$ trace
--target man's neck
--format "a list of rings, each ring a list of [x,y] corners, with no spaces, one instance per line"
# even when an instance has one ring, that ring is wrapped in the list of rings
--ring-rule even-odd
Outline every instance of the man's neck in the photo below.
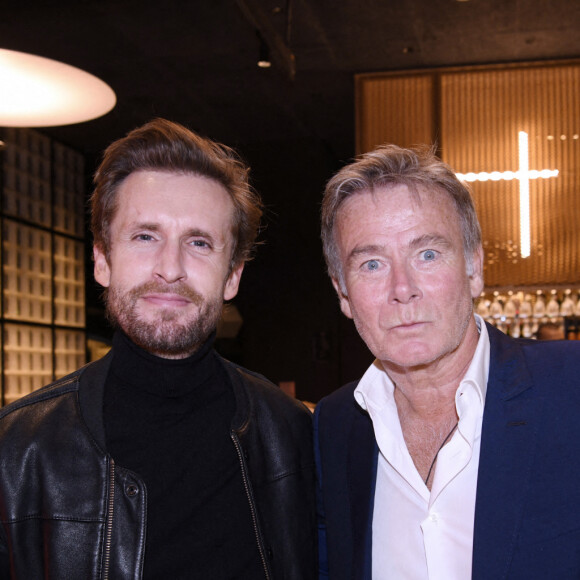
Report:
[[[395,386],[394,396],[400,418],[404,417],[424,421],[431,424],[436,424],[455,414],[455,394],[472,361],[480,337],[474,319],[469,326],[463,340],[456,350],[436,361],[419,367],[404,368],[386,364],[382,365]]]
[[[472,321],[459,347],[447,356],[433,363],[417,368],[405,369],[384,367],[395,386],[394,396],[402,432],[409,453],[419,474],[429,489],[431,489],[438,452],[450,439],[458,424],[458,418],[455,402],[456,392],[471,363],[476,350],[479,337],[475,321]]]

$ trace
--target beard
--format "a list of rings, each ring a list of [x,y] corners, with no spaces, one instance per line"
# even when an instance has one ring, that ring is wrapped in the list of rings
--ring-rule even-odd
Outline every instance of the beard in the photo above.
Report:
[[[113,326],[119,328],[138,346],[155,355],[165,358],[184,358],[192,354],[206,341],[217,326],[221,313],[223,301],[220,294],[208,300],[185,284],[177,283],[170,286],[153,282],[147,282],[126,292],[110,287],[105,290],[106,316]],[[197,314],[184,316],[175,310],[161,308],[156,320],[144,320],[137,311],[137,303],[142,296],[151,293],[170,293],[180,295],[199,308]]]

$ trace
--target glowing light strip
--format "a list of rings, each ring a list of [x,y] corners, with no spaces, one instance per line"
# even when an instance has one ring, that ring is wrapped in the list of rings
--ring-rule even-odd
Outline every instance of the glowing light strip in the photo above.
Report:
[[[520,253],[522,258],[528,258],[531,252],[530,219],[529,180],[542,178],[546,179],[558,176],[560,170],[529,170],[528,135],[525,131],[519,131],[518,136],[519,170],[515,172],[509,171],[501,172],[497,171],[476,173],[472,172],[464,174],[458,172],[456,175],[459,180],[468,182],[481,181],[519,180],[520,202]]]
[[[508,181],[521,178],[521,171],[509,171],[501,172],[495,171],[493,172],[485,172],[475,173],[471,172],[466,174],[458,173],[456,175],[460,181],[472,182],[479,181],[483,182],[488,181],[497,181],[504,180]],[[545,170],[530,170],[528,173],[528,179],[537,179],[541,178],[545,179],[559,176],[559,170]]]
[[[529,179],[528,135],[526,132],[520,131],[518,135],[519,165],[519,170],[520,176],[519,180],[520,198],[520,253],[522,258],[526,258],[530,256],[531,247],[530,234]]]

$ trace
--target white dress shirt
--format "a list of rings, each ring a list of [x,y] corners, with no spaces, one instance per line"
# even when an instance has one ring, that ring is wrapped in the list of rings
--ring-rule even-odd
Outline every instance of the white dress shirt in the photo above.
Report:
[[[374,362],[359,382],[354,395],[357,402],[371,417],[379,450],[378,467],[372,529],[372,580],[466,580],[471,578],[475,502],[482,422],[489,366],[489,338],[482,319],[475,315],[480,335],[473,359],[456,392],[455,401],[459,420],[458,427],[450,440],[440,451],[436,465],[431,492],[426,486],[416,468],[405,444],[394,398],[394,385],[378,361]]]

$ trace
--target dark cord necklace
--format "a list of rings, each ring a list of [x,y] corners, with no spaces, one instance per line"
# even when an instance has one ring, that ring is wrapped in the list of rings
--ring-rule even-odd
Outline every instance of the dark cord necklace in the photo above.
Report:
[[[424,482],[426,486],[430,476],[437,459],[438,455],[438,454],[450,438],[454,432],[458,425],[458,421],[445,438],[441,444],[434,457],[430,467],[426,478]]]

